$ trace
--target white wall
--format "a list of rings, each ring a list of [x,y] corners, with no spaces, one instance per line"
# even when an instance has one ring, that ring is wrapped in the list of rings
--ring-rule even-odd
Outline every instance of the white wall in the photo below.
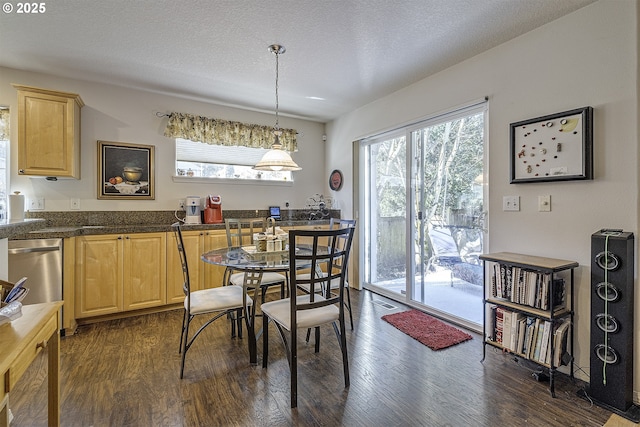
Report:
[[[328,147],[326,173],[335,168],[351,171],[351,141],[487,96],[490,98],[488,132],[489,231],[488,252],[509,251],[579,261],[576,276],[576,364],[588,372],[590,356],[590,235],[601,228],[620,228],[634,233],[638,242],[638,132],[638,2],[634,0],[601,0],[584,8],[339,118],[327,126]],[[551,183],[509,184],[509,123],[569,110],[585,106],[594,107],[594,180]],[[354,216],[351,196],[353,177],[348,176],[343,191],[337,194],[344,216]],[[502,212],[503,195],[520,195],[521,212]],[[537,196],[551,194],[552,210],[547,213],[537,212]],[[640,369],[640,340],[635,340],[636,372]],[[640,292],[636,300],[636,330],[640,330]],[[636,375],[634,390],[640,390],[640,377]]]
[[[322,139],[325,124],[280,116],[280,126],[295,129],[304,134],[299,139],[299,151],[291,156],[303,169],[294,173],[294,184],[287,186],[276,186],[245,184],[174,183],[171,176],[175,174],[175,145],[173,140],[163,136],[167,119],[158,118],[154,113],[175,111],[242,122],[271,125],[275,122],[274,114],[260,113],[109,85],[92,83],[5,68],[0,68],[0,105],[9,105],[11,109],[11,165],[9,193],[20,190],[27,198],[45,196],[45,211],[70,211],[70,198],[80,198],[81,210],[171,210],[177,207],[178,200],[186,195],[221,194],[224,209],[267,209],[269,205],[278,204],[284,208],[284,202],[289,201],[292,208],[304,209],[308,197],[316,193],[328,193],[329,189],[324,176],[324,160],[325,145]],[[81,179],[50,182],[42,178],[31,178],[17,175],[17,93],[12,83],[80,94],[85,104],[81,112],[81,163]],[[156,181],[155,201],[141,201],[97,200],[97,140],[136,143],[155,146],[156,162]]]

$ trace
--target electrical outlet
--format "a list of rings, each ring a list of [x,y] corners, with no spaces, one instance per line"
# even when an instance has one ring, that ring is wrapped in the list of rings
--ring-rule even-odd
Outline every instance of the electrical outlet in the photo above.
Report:
[[[520,207],[519,203],[520,199],[519,196],[504,196],[503,199],[503,211],[519,211]]]
[[[76,198],[72,198],[70,201],[70,209],[73,210],[80,210],[80,199]]]
[[[185,199],[179,199],[179,209],[184,211],[185,209]]]
[[[289,208],[290,204],[289,205],[289,201],[285,201],[285,207],[288,208]]]
[[[29,209],[32,210],[44,210],[45,201],[44,197],[34,197],[29,199]]]

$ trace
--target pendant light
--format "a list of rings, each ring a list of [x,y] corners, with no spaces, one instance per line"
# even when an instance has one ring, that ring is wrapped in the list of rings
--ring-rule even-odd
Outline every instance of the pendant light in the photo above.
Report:
[[[279,106],[278,91],[279,64],[278,60],[280,55],[286,51],[285,46],[275,44],[268,47],[269,51],[275,54],[276,58],[276,80],[275,89],[276,99],[275,110],[276,120],[273,132],[275,139],[271,148],[253,168],[254,170],[273,171],[296,171],[301,169],[292,159],[288,153],[282,149],[282,145],[280,142],[280,137],[282,133],[279,126],[279,120],[278,110]]]

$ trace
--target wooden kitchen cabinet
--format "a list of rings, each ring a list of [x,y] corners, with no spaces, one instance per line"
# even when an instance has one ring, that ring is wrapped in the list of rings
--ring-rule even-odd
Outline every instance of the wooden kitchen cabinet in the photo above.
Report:
[[[122,235],[101,235],[99,236],[86,236],[76,238],[76,250],[75,317],[80,318],[115,313],[122,311],[122,284],[123,256]]]
[[[177,249],[176,237],[174,232],[167,232],[167,303],[181,303],[184,299],[183,285],[184,280],[180,258]],[[204,231],[182,231],[189,270],[191,282],[191,290],[197,290],[202,289],[202,282],[204,263],[199,257],[204,251]]]
[[[217,265],[208,264],[201,260],[199,262],[203,265],[201,285],[202,289],[218,287],[222,286],[224,277],[225,267]],[[227,243],[226,230],[213,230],[203,232],[204,252],[216,249],[228,247]]]
[[[123,307],[125,311],[158,306],[166,304],[166,233],[165,232],[153,233],[126,234],[124,238],[123,289]]]
[[[84,236],[76,239],[76,266],[75,301],[76,307],[75,314],[77,318],[90,317],[164,305],[166,301],[166,233],[142,233]]]
[[[22,175],[28,175],[62,177],[80,179],[80,111],[84,104],[79,95],[75,94],[13,84],[18,92],[18,172]]]
[[[187,257],[192,291],[208,288],[222,286],[225,268],[221,266],[207,264],[201,260],[202,253],[215,249],[227,247],[226,230],[201,231],[183,231],[183,240]],[[174,232],[167,232],[167,304],[178,303],[184,301],[184,293],[182,288],[184,280]]]

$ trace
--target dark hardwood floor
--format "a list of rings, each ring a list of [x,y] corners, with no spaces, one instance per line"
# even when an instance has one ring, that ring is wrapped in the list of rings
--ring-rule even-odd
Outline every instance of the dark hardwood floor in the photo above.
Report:
[[[436,352],[414,340],[380,319],[382,315],[407,309],[397,303],[391,302],[397,309],[389,310],[371,301],[387,299],[366,291],[352,291],[355,331],[348,331],[351,387],[344,390],[340,353],[331,328],[323,329],[321,353],[329,352],[336,356],[330,359],[315,357],[312,344],[302,344],[299,353],[299,386],[298,409],[290,410],[288,365],[277,333],[271,332],[270,363],[267,371],[261,367],[261,340],[259,340],[259,366],[250,366],[246,340],[230,339],[228,324],[220,319],[200,336],[188,354],[184,380],[179,379],[178,343],[182,312],[178,310],[82,326],[74,336],[61,339],[61,425],[67,426],[455,426],[602,426],[612,414],[577,397],[576,392],[582,385],[562,375],[557,379],[555,400],[549,395],[547,382],[535,382],[529,368],[487,347],[487,358],[482,364],[482,339],[476,333],[470,341]],[[9,396],[14,418],[12,426],[46,426],[46,359],[40,355]]]

